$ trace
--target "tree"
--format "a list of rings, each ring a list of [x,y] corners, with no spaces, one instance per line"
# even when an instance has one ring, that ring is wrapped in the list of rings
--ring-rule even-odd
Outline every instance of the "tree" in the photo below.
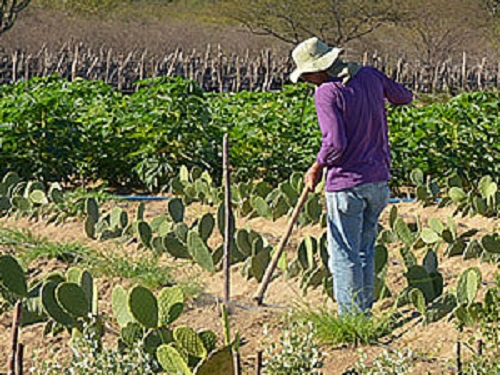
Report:
[[[414,50],[423,62],[432,66],[446,59],[455,53],[476,48],[484,42],[486,31],[490,24],[488,15],[484,7],[478,6],[477,0],[414,0],[407,2],[405,12],[406,16],[398,21],[398,30],[408,44],[412,46]]]
[[[0,34],[1,34],[9,30],[14,24],[16,20],[19,13],[27,7],[31,0],[1,0],[0,5]]]
[[[286,43],[295,44],[311,36],[316,36],[329,43],[337,45],[342,45],[371,33],[383,25],[395,22],[399,16],[399,8],[398,3],[402,0],[319,0],[312,2],[308,0],[220,0],[217,5],[217,11],[227,18],[233,20],[247,27],[252,33],[260,35],[270,35]]]

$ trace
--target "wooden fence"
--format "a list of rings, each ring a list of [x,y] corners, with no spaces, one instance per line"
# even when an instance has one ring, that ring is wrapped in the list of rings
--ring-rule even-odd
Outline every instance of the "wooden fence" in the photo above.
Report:
[[[243,54],[244,55],[225,54],[219,46],[215,48],[209,45],[205,51],[185,51],[178,49],[161,56],[150,55],[146,50],[132,50],[127,54],[115,53],[112,48],[102,47],[98,50],[92,50],[81,44],[67,45],[57,51],[51,51],[45,47],[35,54],[19,51],[10,54],[0,51],[0,83],[5,84],[19,80],[55,74],[70,79],[78,77],[95,80],[102,80],[125,92],[131,92],[137,89],[135,82],[142,79],[161,76],[182,76],[198,81],[206,91],[268,91],[279,90],[283,84],[288,83],[288,77],[294,63],[287,57],[276,57],[269,49],[257,55]],[[462,91],[500,89],[500,62],[489,61],[485,58],[474,61],[465,52],[459,61],[448,59],[432,66],[418,61],[407,61],[402,58],[394,59],[376,54],[365,53],[358,59],[365,65],[374,66],[398,81],[403,83],[416,92],[447,92],[456,93]]]

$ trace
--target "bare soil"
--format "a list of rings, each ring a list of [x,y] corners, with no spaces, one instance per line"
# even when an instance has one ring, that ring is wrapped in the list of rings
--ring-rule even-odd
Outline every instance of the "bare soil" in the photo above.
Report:
[[[251,299],[259,287],[255,280],[246,280],[240,273],[240,266],[233,266],[231,273],[232,316],[233,334],[237,328],[243,340],[241,352],[246,374],[252,373],[257,350],[262,349],[263,325],[267,323],[271,327],[270,331],[275,341],[279,337],[282,318],[287,309],[302,304],[335,310],[335,304],[327,300],[320,290],[314,290],[303,296],[297,280],[285,280],[281,275],[272,282],[267,292],[264,307],[256,307]],[[356,348],[350,345],[330,346],[322,347],[326,354],[324,374],[341,374],[353,366],[360,357],[361,351],[367,354],[370,360],[385,349],[400,349],[408,347],[420,356],[430,359],[420,361],[414,374],[451,374],[456,342],[460,335],[451,322],[444,320],[424,327],[419,319],[415,318],[383,340],[379,346]],[[178,323],[186,323],[195,328],[213,329],[222,338],[219,301],[223,294],[223,276],[221,272],[212,275],[191,264],[170,259],[165,256],[160,259],[160,264],[177,266],[174,277],[179,281],[195,280],[203,287],[203,293],[189,303]],[[25,228],[37,235],[59,242],[79,242],[98,251],[114,251],[132,257],[149,256],[144,250],[138,250],[136,245],[111,245],[110,241],[102,243],[90,240],[84,235],[81,221],[68,222],[61,226],[47,225],[42,221],[32,222],[25,220],[1,219],[0,225],[12,228]],[[22,340],[26,345],[27,352],[25,356],[30,366],[34,364],[33,353],[37,353],[37,361],[60,358],[69,355],[65,333],[54,338],[43,337],[41,325],[22,330]],[[445,280],[445,289],[454,288],[461,271],[473,265],[481,269],[484,284],[492,283],[498,271],[498,265],[482,263],[478,260],[465,261],[460,258],[444,258],[441,250],[439,256],[440,268]],[[286,217],[274,222],[260,219],[237,219],[237,227],[250,227],[265,235],[272,244],[276,243],[283,233],[286,225]],[[438,217],[444,220],[453,213],[451,208],[424,207],[416,203],[398,205],[400,215],[411,221],[417,213],[424,224],[431,217]],[[391,247],[387,282],[394,296],[406,285],[403,275],[404,267],[396,247]],[[499,229],[500,220],[479,217],[469,218],[454,217],[460,233],[472,228],[481,230],[476,236]],[[99,278],[98,283],[100,298],[100,310],[107,314],[111,313],[111,292],[113,285],[119,283],[126,286],[131,282],[127,280]],[[0,374],[7,361],[9,349],[11,312],[0,316]],[[320,236],[324,230],[317,225],[294,230],[289,246],[289,257],[294,256],[296,245],[304,235]],[[37,260],[30,268],[40,270],[44,273],[58,269],[63,271],[69,265],[56,261]],[[164,202],[147,203],[147,217],[153,217],[165,211],[166,206]],[[211,208],[198,205],[191,205],[187,213],[188,222]],[[382,309],[392,304],[394,298],[378,302],[377,308]],[[388,226],[388,209],[381,218],[383,226]],[[125,204],[132,213],[136,204]],[[110,332],[109,339],[110,343],[117,338]],[[210,240],[220,243],[221,237]]]

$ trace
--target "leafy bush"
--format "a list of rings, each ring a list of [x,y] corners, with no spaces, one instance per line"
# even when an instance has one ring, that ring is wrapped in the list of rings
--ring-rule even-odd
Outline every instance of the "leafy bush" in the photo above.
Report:
[[[167,186],[181,165],[206,168],[217,181],[221,176],[222,135],[228,131],[231,142],[231,160],[239,181],[263,179],[273,183],[283,180],[294,171],[304,171],[314,160],[322,142],[310,88],[304,85],[286,87],[279,93],[233,93],[214,94],[204,93],[195,82],[179,78],[157,78],[140,82],[143,88],[127,97],[102,82],[78,80],[71,82],[55,77],[45,77],[3,86],[0,90],[0,164],[4,167],[0,174],[10,171],[21,171],[24,178],[76,183],[101,180],[115,186],[142,187],[155,191]],[[413,106],[388,109],[393,162],[393,182],[398,185],[407,184],[411,169],[420,168],[426,176],[445,178],[455,171],[472,181],[483,175],[497,176],[500,172],[498,104],[500,100],[498,93],[475,92],[460,95],[445,103],[437,103],[419,108]]]

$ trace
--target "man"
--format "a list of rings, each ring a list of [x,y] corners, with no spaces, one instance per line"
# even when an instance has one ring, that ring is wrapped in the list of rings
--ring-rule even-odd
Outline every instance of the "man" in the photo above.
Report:
[[[385,101],[395,105],[409,104],[412,100],[412,94],[401,85],[395,82],[376,69],[343,62],[339,57],[342,50],[330,47],[316,38],[311,38],[299,44],[294,50],[292,55],[297,67],[290,77],[294,83],[301,79],[317,86],[315,93],[315,102],[318,119],[322,134],[322,144],[316,161],[306,174],[305,182],[310,191],[314,191],[326,168],[326,192],[330,269],[334,278],[334,294],[337,301],[340,316],[346,313],[369,313],[374,301],[374,251],[379,216],[388,203],[389,195],[388,181],[390,177],[390,155]]]

